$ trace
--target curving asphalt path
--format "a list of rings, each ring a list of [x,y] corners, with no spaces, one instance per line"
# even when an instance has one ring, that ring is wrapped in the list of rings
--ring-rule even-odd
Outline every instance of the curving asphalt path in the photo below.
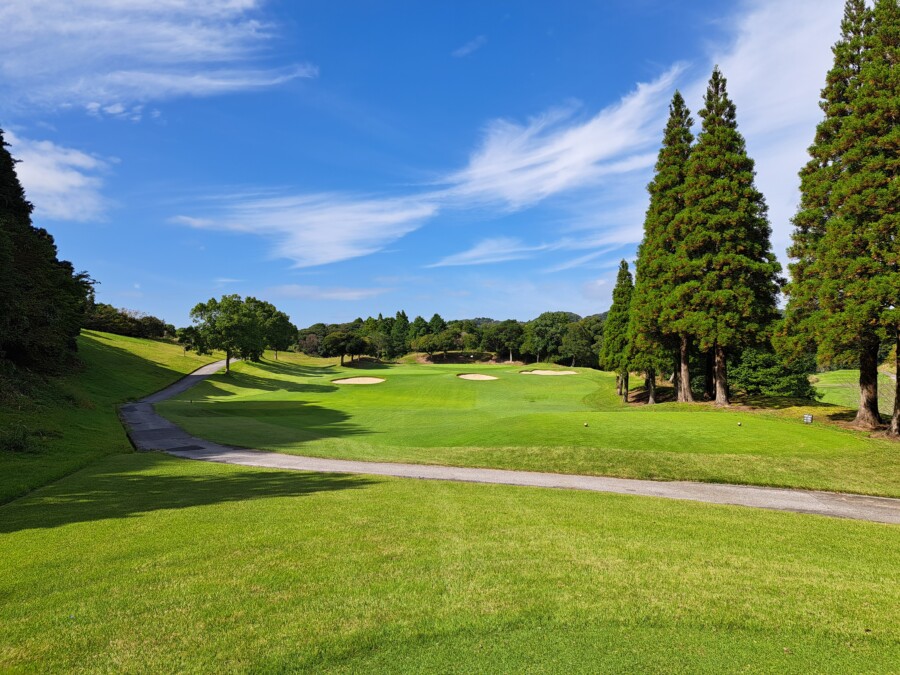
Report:
[[[291,455],[225,446],[192,436],[155,412],[153,405],[185,391],[222,368],[224,360],[200,368],[169,387],[134,403],[120,406],[120,416],[135,447],[139,450],[158,450],[181,458],[286,470],[374,475],[412,478],[583,490],[686,500],[821,515],[900,525],[900,499],[816,491],[680,481],[657,481],[505,470],[329,459]]]

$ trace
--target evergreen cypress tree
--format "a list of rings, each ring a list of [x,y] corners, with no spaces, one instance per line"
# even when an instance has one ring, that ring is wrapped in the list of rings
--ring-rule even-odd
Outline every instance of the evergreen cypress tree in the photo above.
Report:
[[[630,308],[630,342],[632,349],[632,367],[646,372],[649,389],[648,403],[655,403],[654,379],[656,374],[672,367],[672,352],[678,350],[678,401],[692,401],[688,363],[689,335],[674,335],[670,324],[678,314],[678,308],[669,304],[674,288],[673,270],[676,264],[674,258],[679,240],[674,229],[675,219],[684,207],[683,196],[686,163],[690,155],[693,138],[691,131],[693,120],[680,92],[676,91],[669,108],[670,113],[655,168],[655,177],[648,186],[650,201],[644,224],[644,238],[638,250],[635,286]]]
[[[615,287],[613,291],[613,301],[605,322],[600,359],[601,367],[616,372],[618,391],[627,403],[628,397],[628,376],[630,364],[629,328],[629,313],[633,290],[633,278],[626,261],[622,259],[620,266]]]
[[[26,200],[24,191],[15,172],[15,161],[10,154],[0,129],[0,276],[0,354],[16,362],[36,367],[53,367],[76,348],[75,338],[79,333],[92,283],[85,273],[76,274],[70,262],[57,260],[57,252],[52,236],[43,229],[31,225],[32,205]]]
[[[754,183],[754,162],[746,153],[745,141],[737,129],[735,104],[727,96],[725,79],[717,66],[712,74],[704,100],[702,130],[687,162],[684,190],[684,208],[676,219],[676,230],[680,241],[675,272],[677,286],[672,296],[675,308],[681,312],[672,323],[676,333],[694,335],[701,350],[714,349],[716,404],[728,405],[726,353],[760,341],[777,315],[776,305],[781,268],[772,251],[766,203]]]
[[[898,154],[897,118],[900,114],[900,88],[898,84],[898,0],[878,0],[873,11],[861,0],[847,0],[841,38],[834,48],[835,62],[828,75],[820,104],[825,114],[810,150],[811,159],[801,172],[801,206],[794,220],[791,273],[786,330],[800,336],[792,342],[816,341],[820,362],[856,357],[860,367],[860,403],[855,422],[864,428],[876,428],[880,423],[877,388],[878,347],[884,338],[896,335],[900,319],[896,305],[900,286],[898,267],[900,232],[895,206],[900,202],[900,185],[897,180]]]

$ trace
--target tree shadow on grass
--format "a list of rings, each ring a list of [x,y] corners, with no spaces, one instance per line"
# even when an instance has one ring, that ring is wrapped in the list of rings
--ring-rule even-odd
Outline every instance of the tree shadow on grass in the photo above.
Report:
[[[380,483],[377,479],[344,474],[326,474],[270,470],[241,467],[223,471],[219,466],[210,467],[207,463],[180,459],[157,453],[120,455],[98,463],[45,489],[5,506],[0,511],[0,533],[10,533],[22,530],[53,528],[73,523],[134,517],[154,511],[281,497],[298,497],[320,492],[365,488]]]
[[[335,371],[335,366],[310,366],[277,361],[267,359],[263,359],[252,363],[253,366],[267,372],[274,374],[279,374],[297,377],[315,378],[316,377],[327,377],[333,375]]]

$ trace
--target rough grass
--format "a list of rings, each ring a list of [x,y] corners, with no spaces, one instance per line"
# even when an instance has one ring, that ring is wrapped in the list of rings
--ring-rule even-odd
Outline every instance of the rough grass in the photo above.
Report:
[[[770,485],[900,496],[900,455],[897,444],[845,429],[828,421],[828,415],[847,411],[827,404],[796,406],[780,401],[781,408],[764,411],[720,410],[705,404],[665,404],[654,406],[624,406],[615,395],[612,375],[581,368],[577,376],[557,377],[521,376],[522,366],[400,364],[392,367],[368,363],[369,372],[387,380],[382,384],[365,387],[337,386],[331,381],[360,370],[295,355],[283,355],[281,361],[237,364],[231,376],[217,375],[178,399],[158,405],[158,410],[196,435],[225,443],[282,452],[327,457],[490,467],[643,478],[692,480]],[[462,372],[485,372],[500,378],[489,382],[464,381],[455,376]],[[802,425],[802,414],[815,409],[817,423]]]
[[[47,672],[560,672],[892,672],[900,661],[899,587],[900,529],[884,525],[730,507],[583,492],[272,471],[180,460],[152,453],[114,456],[0,509],[0,670]]]
[[[130,446],[115,411],[116,404],[140,397],[158,390],[215,358],[189,354],[185,356],[181,347],[170,343],[132,338],[93,331],[83,331],[78,340],[78,355],[83,364],[68,376],[35,380],[29,396],[5,400],[0,409],[0,503],[68,474],[105,455],[130,451]],[[25,446],[18,443],[23,433]]]

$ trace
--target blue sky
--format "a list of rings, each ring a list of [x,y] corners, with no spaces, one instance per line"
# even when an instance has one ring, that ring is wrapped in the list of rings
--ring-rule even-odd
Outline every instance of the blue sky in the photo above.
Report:
[[[96,277],[98,300],[151,313],[183,326],[194,303],[226,293],[254,295],[285,309],[299,326],[404,310],[411,314],[529,319],[548,309],[590,314],[608,309],[617,261],[634,257],[647,200],[646,192],[672,93],[679,87],[695,113],[714,63],[722,66],[770,208],[775,250],[783,260],[797,198],[797,176],[821,113],[816,105],[839,30],[843,0],[766,0],[720,1],[610,0],[603,2],[293,2],[273,0],[5,0],[0,9],[0,117],[38,223],[55,235],[62,256]]]

